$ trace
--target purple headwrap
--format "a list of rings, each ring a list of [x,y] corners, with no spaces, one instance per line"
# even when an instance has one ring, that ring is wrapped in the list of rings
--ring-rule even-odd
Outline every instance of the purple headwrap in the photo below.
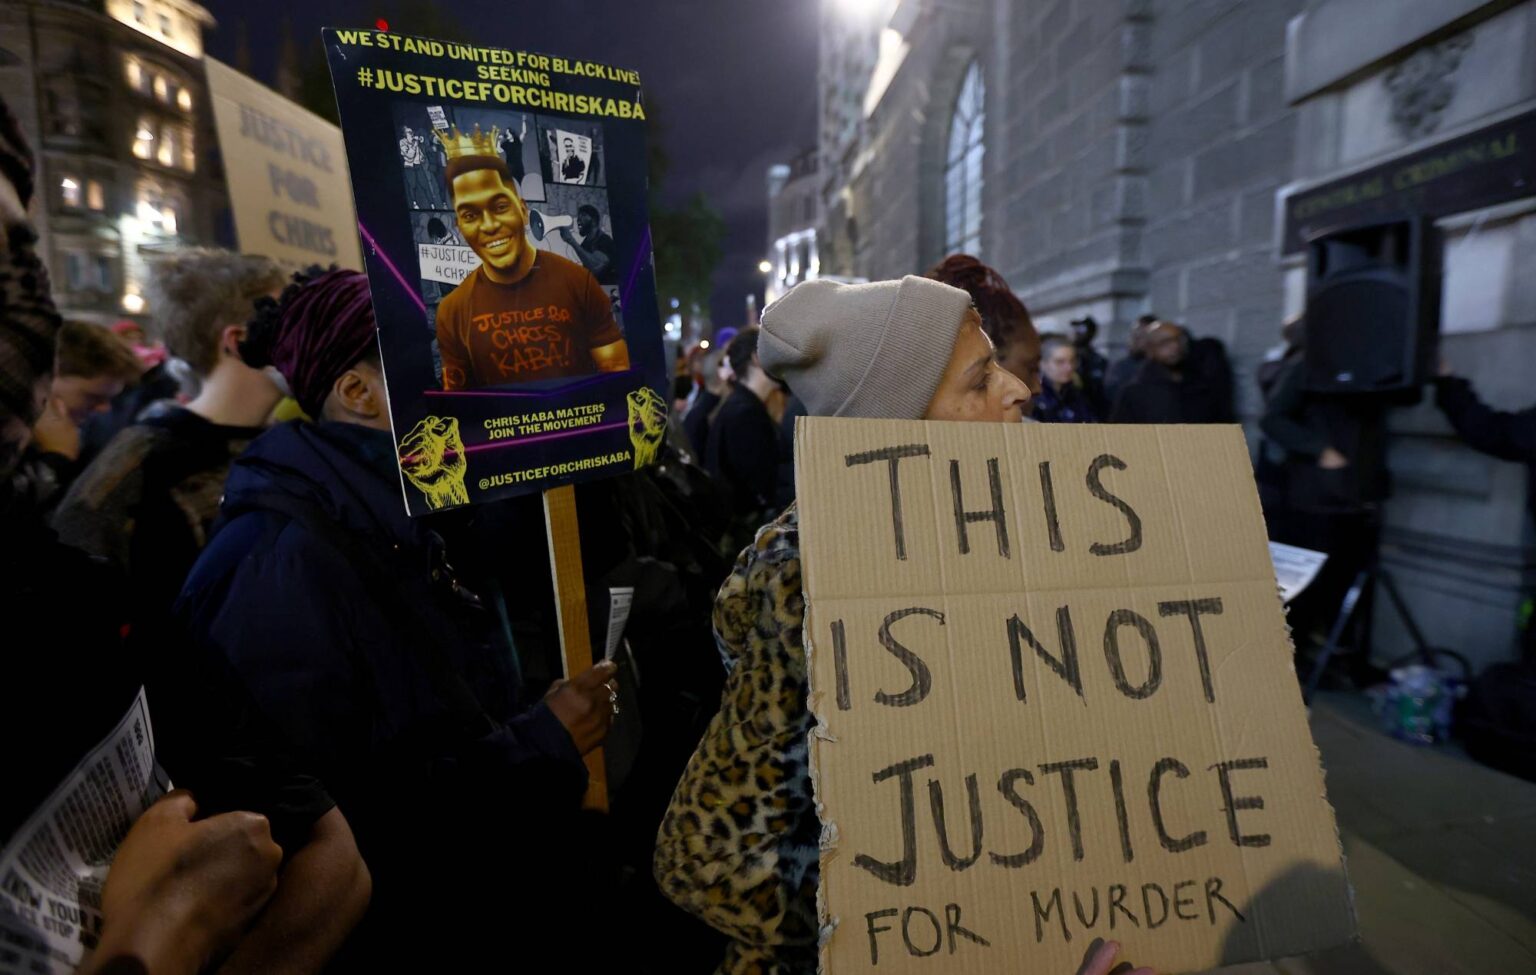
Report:
[[[244,360],[255,367],[273,366],[284,376],[295,399],[309,416],[318,417],[323,403],[338,378],[376,347],[376,325],[367,278],[360,272],[334,268],[323,272],[315,268],[296,277],[277,302],[267,298],[258,302],[258,314],[241,349]]]

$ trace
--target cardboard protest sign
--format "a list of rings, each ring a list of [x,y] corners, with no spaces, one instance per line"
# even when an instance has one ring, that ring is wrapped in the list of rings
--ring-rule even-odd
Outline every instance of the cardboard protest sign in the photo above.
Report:
[[[210,58],[205,58],[208,87],[240,249],[243,253],[264,255],[304,265],[317,263],[361,267],[361,255],[341,133],[337,127],[232,68]]]
[[[1093,938],[1117,938],[1129,960],[1171,973],[1306,952],[1348,940],[1355,926],[1336,828],[1307,726],[1246,449],[1239,428],[896,422],[810,418],[797,425],[796,467],[811,690],[813,775],[823,828],[820,900],[827,972],[1075,972]]]
[[[652,463],[666,431],[666,378],[646,207],[645,114],[636,73],[582,61],[375,31],[327,30],[323,35],[338,100],[374,304],[408,510],[416,514],[622,473]]]

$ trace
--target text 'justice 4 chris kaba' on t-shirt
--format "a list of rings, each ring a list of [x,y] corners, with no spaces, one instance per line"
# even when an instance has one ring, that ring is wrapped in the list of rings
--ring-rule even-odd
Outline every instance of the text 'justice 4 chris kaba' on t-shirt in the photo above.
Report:
[[[615,320],[608,295],[584,267],[555,254],[540,252],[530,273],[515,285],[492,282],[478,267],[438,306],[436,330],[443,367],[443,383],[445,390],[586,376],[599,371],[590,350],[622,341],[623,336]]]

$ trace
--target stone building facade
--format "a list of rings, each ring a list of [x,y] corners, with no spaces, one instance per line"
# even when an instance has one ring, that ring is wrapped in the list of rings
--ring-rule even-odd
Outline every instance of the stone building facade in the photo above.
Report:
[[[816,150],[812,149],[803,153],[791,162],[770,167],[767,178],[768,221],[767,278],[764,303],[770,303],[796,284],[819,276],[820,262],[817,235],[821,219],[821,199]]]
[[[233,237],[227,225],[228,203],[218,159],[202,64],[203,32],[214,21],[203,7],[187,0],[22,0],[0,5],[0,91],[31,141],[39,161],[38,192],[32,208],[59,307],[68,316],[101,322],[143,315],[146,262],[156,251]]]
[[[1331,0],[1311,6],[1290,24],[1284,96],[1296,118],[1292,201],[1351,189],[1359,177],[1377,174],[1387,207],[1412,209],[1435,221],[1441,270],[1440,352],[1490,403],[1506,410],[1536,406],[1536,115],[1536,3],[1489,3],[1472,0],[1399,0],[1389,6],[1364,0]],[[1526,472],[1518,466],[1473,452],[1457,441],[1429,403],[1392,412],[1389,459],[1395,490],[1384,511],[1383,563],[1393,574],[1431,642],[1459,650],[1478,662],[1511,658],[1510,624],[1536,580],[1536,548],[1525,502]],[[1280,239],[1287,311],[1303,309],[1307,273],[1300,256]],[[1409,640],[1396,614],[1378,607],[1378,635],[1385,645],[1401,649]],[[1506,180],[1490,178],[1493,169],[1510,169]]]
[[[952,249],[972,250],[1003,273],[1045,330],[1064,329],[1070,318],[1094,314],[1108,352],[1116,355],[1135,316],[1149,311],[1225,342],[1239,377],[1239,412],[1252,422],[1262,406],[1251,375],[1286,317],[1304,309],[1307,285],[1303,256],[1287,240],[1287,202],[1370,166],[1382,166],[1536,107],[1536,3],[1487,0],[874,0],[860,4],[827,1],[822,13],[819,254],[821,274],[878,279],[923,270]],[[1456,441],[1431,405],[1394,410],[1390,460],[1397,488],[1386,509],[1383,557],[1435,642],[1456,648],[1480,663],[1509,657],[1520,594],[1536,573],[1522,469],[1474,454]],[[1491,402],[1507,409],[1532,405],[1536,345],[1536,186],[1473,209],[1435,213],[1443,255],[1443,350]],[[1377,606],[1379,661],[1405,651],[1407,636],[1389,610]],[[1529,174],[1536,174],[1536,146],[1521,145]]]

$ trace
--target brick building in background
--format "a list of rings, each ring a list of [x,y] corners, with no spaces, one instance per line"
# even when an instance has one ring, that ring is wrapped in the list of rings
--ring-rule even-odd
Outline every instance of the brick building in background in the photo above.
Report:
[[[1101,322],[1107,352],[1118,353],[1134,317],[1149,310],[1226,343],[1239,378],[1239,411],[1252,422],[1262,406],[1251,375],[1284,320],[1306,306],[1306,269],[1286,200],[1338,194],[1357,173],[1380,166],[1394,202],[1435,219],[1443,263],[1442,349],[1494,405],[1519,409],[1536,397],[1536,274],[1536,146],[1521,142],[1525,188],[1458,207],[1391,170],[1431,149],[1536,110],[1536,3],[1501,0],[824,0],[819,84],[821,223],[816,232],[820,274],[875,279],[922,271],[948,252],[969,250],[1001,270],[1047,332],[1089,313]],[[1386,508],[1383,557],[1435,642],[1460,650],[1479,664],[1510,657],[1519,596],[1536,569],[1521,468],[1475,454],[1457,442],[1431,405],[1394,410],[1389,458],[1396,489]],[[1392,612],[1377,605],[1377,659],[1385,662],[1410,648]],[[1478,166],[1466,165],[1453,176],[1476,189]]]
[[[32,143],[39,161],[38,194],[31,208],[59,306],[66,315],[103,323],[144,313],[145,260],[158,251],[232,237],[217,226],[227,220],[228,202],[217,155],[202,63],[203,31],[214,23],[206,9],[188,0],[24,0],[0,5],[0,89]]]

